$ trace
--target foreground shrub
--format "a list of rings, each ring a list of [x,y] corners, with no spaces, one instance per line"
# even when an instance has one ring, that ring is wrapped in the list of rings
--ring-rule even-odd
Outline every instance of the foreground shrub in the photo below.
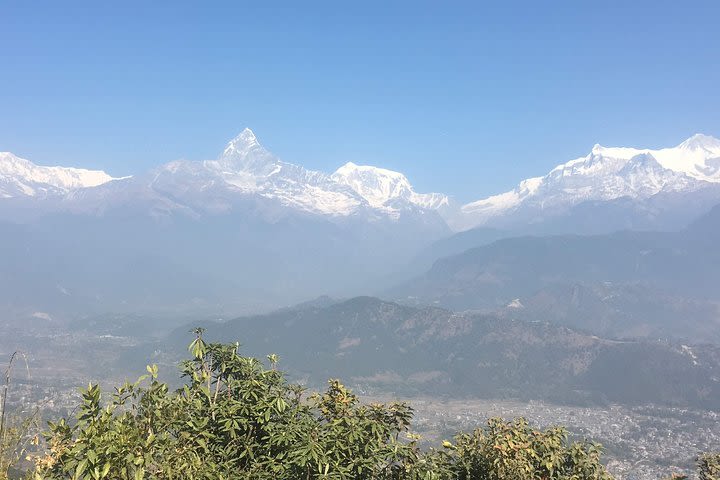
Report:
[[[600,446],[589,442],[570,443],[565,429],[534,430],[523,419],[507,423],[497,418],[470,434],[462,434],[439,448],[422,453],[416,444],[418,437],[409,433],[412,409],[403,403],[365,405],[337,380],[330,381],[326,392],[307,397],[302,387],[288,383],[275,366],[277,358],[269,355],[270,369],[256,359],[239,356],[236,345],[206,344],[199,329],[190,349],[193,358],[181,366],[187,385],[172,394],[159,379],[155,365],[137,383],[120,386],[105,405],[98,385],[90,385],[83,393],[76,420],[51,423],[46,438],[47,451],[36,460],[35,479],[338,479],[415,479],[420,480],[481,479],[610,479],[600,461]]]
[[[456,437],[454,444],[446,444],[446,448],[453,451],[449,465],[454,477],[461,480],[528,479],[611,479],[600,462],[601,446],[591,442],[582,442],[568,443],[568,433],[563,427],[555,427],[542,431],[530,427],[526,420],[521,418],[508,423],[500,419],[490,419],[486,427],[476,430],[471,434],[461,434]]]

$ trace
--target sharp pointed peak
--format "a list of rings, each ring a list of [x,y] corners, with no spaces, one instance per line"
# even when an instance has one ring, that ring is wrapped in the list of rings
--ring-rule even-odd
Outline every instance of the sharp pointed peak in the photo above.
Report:
[[[235,137],[229,141],[222,155],[225,156],[236,154],[246,154],[255,149],[261,146],[254,132],[250,128],[246,128]]]
[[[249,128],[244,128],[237,136],[232,139],[230,143],[243,144],[259,144],[258,140],[254,132]]]

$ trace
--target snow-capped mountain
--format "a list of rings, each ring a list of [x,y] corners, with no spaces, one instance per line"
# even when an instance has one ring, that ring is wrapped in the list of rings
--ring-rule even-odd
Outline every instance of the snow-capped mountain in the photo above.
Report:
[[[33,196],[41,192],[66,195],[60,206],[75,211],[102,211],[115,204],[142,199],[153,204],[156,211],[169,212],[187,211],[219,213],[229,211],[238,198],[258,197],[297,211],[333,217],[346,217],[362,213],[383,217],[398,218],[404,210],[433,210],[448,205],[447,196],[439,194],[417,194],[406,177],[400,173],[371,166],[358,166],[350,162],[332,174],[306,169],[300,166],[282,161],[264,148],[250,129],[246,129],[228,143],[218,159],[203,161],[173,161],[151,171],[112,185],[103,185],[114,179],[104,172],[58,167],[41,167],[7,153],[0,157],[0,195],[6,197]],[[73,191],[80,188],[104,186],[94,191]]]
[[[361,166],[348,162],[333,173],[331,177],[334,181],[348,186],[354,191],[360,195],[372,206],[376,208],[387,208],[400,202],[405,202],[422,208],[433,209],[438,209],[449,205],[449,198],[445,195],[436,193],[424,194],[416,193],[407,178],[402,173],[371,166]]]
[[[155,190],[185,197],[202,197],[212,193],[226,198],[236,196],[257,196],[277,202],[283,206],[308,213],[333,216],[349,216],[368,203],[352,190],[334,181],[326,173],[308,170],[297,165],[281,161],[262,146],[250,129],[246,129],[239,135],[230,141],[218,159],[198,162],[182,161],[168,163],[153,172],[152,186]],[[229,208],[232,202],[226,202],[224,207]]]
[[[368,166],[356,167],[357,171],[362,173],[361,177],[353,176],[347,165],[331,175],[282,161],[264,148],[250,129],[246,129],[229,143],[217,160],[201,161],[179,161],[168,163],[151,172],[150,187],[155,191],[202,209],[210,208],[215,211],[226,211],[232,207],[232,198],[255,196],[278,203],[284,207],[307,213],[335,217],[346,217],[361,213],[396,218],[404,211],[415,209],[433,209],[447,201],[445,196],[437,194],[417,194],[404,176],[399,173]]]
[[[585,202],[606,202],[624,198],[639,201],[644,201],[660,194],[690,193],[720,185],[720,140],[705,135],[697,134],[675,147],[657,150],[629,148],[611,148],[595,145],[588,155],[557,166],[544,176],[526,179],[513,190],[464,205],[454,223],[457,229],[465,229],[480,225],[492,224],[499,219],[504,219],[522,211],[524,220],[533,215],[556,215]]]
[[[115,180],[105,172],[90,170],[55,166],[51,167],[34,165],[31,161],[16,156],[9,152],[0,152],[0,198],[9,198],[21,196],[42,196],[56,194],[64,194],[80,188],[94,187]]]
[[[104,172],[62,167],[42,167],[8,153],[0,153],[0,197],[50,197],[43,207],[98,214],[118,206],[131,204],[162,216],[182,213],[198,216],[228,212],[249,201],[276,218],[282,211],[303,213],[328,218],[398,219],[402,216],[432,212],[431,220],[445,222],[454,230],[464,230],[483,225],[507,227],[541,222],[545,218],[559,218],[581,205],[609,205],[621,199],[653,215],[663,208],[659,203],[682,202],[681,196],[701,191],[704,198],[696,206],[697,214],[720,197],[720,139],[697,134],[675,147],[660,150],[594,146],[588,155],[559,165],[544,176],[524,180],[513,190],[458,207],[445,195],[437,193],[417,193],[404,174],[372,166],[362,166],[349,162],[329,174],[282,161],[264,148],[250,129],[246,129],[228,143],[217,159],[202,161],[173,161],[144,174],[124,179],[114,179]],[[633,228],[634,222],[624,222],[618,228]]]

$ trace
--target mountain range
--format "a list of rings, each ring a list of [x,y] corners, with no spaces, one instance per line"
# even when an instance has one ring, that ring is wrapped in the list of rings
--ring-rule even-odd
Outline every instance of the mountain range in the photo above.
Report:
[[[139,176],[114,178],[104,172],[74,168],[38,166],[9,152],[0,152],[0,199],[30,198],[54,201],[43,206],[50,209],[99,213],[127,202],[126,192],[144,190],[147,211],[156,216],[174,212],[190,214],[219,213],[232,209],[232,196],[257,196],[293,210],[334,217],[367,214],[371,219],[383,216],[398,218],[405,210],[437,211],[452,230],[457,231],[494,224],[508,225],[535,216],[558,216],[579,205],[595,202],[612,202],[621,199],[644,201],[660,196],[681,193],[686,196],[703,191],[716,191],[720,185],[720,140],[701,134],[695,135],[675,147],[662,149],[610,148],[595,145],[590,154],[559,165],[543,177],[528,178],[510,191],[459,206],[446,195],[437,193],[417,194],[404,174],[372,166],[361,166],[348,162],[330,175],[279,160],[264,148],[250,129],[246,129],[229,143],[216,161],[173,161]]]
[[[264,148],[250,129],[246,129],[229,143],[217,160],[199,161],[173,161],[138,176],[114,178],[104,172],[62,167],[42,167],[9,153],[0,153],[0,199],[34,199],[38,207],[50,210],[100,214],[127,204],[134,197],[151,217],[176,213],[194,216],[205,214],[220,214],[231,210],[238,198],[258,197],[268,204],[303,213],[333,217],[367,216],[369,220],[385,217],[398,219],[403,211],[440,209],[448,204],[448,197],[440,194],[417,194],[404,175],[384,169],[347,163],[330,175],[279,160]]]
[[[384,169],[347,163],[331,174],[311,170],[280,160],[261,145],[254,133],[248,128],[228,143],[216,160],[170,162],[140,174],[116,179],[104,172],[72,168],[39,166],[9,153],[0,153],[0,245],[6,253],[0,261],[0,303],[7,311],[25,314],[82,311],[177,308],[227,312],[253,311],[290,304],[325,293],[344,295],[377,292],[429,267],[436,259],[499,239],[530,234],[604,234],[619,230],[679,230],[720,202],[720,140],[697,134],[676,147],[658,150],[594,147],[590,154],[555,167],[546,176],[524,180],[515,190],[461,206],[446,194],[416,192],[404,174]]]

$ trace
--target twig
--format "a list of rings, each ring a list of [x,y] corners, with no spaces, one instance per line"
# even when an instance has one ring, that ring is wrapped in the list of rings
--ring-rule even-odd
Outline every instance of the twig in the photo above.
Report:
[[[5,433],[6,410],[7,400],[12,370],[17,358],[21,356],[24,360],[28,377],[30,376],[29,365],[27,359],[27,357],[24,352],[17,350],[11,356],[7,367],[5,371],[5,381],[3,387],[2,403],[0,405],[0,460],[3,457],[5,444]]]

